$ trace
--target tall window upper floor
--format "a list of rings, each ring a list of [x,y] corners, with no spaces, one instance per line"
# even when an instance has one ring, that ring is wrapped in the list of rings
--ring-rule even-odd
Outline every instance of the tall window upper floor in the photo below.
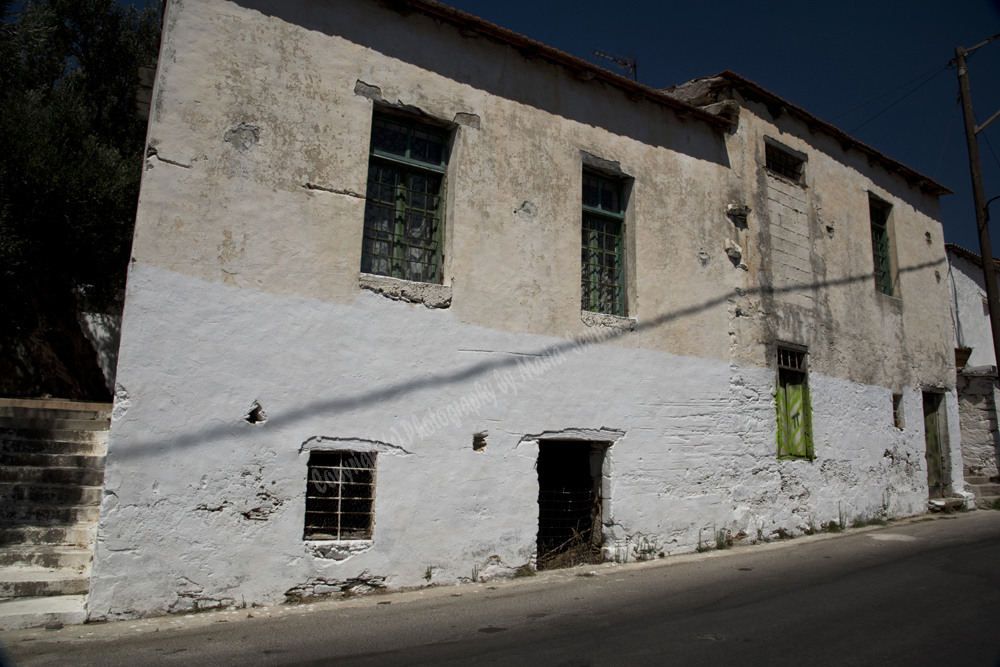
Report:
[[[874,282],[877,291],[890,296],[895,296],[893,276],[891,238],[889,226],[890,205],[870,196],[869,200]]]
[[[361,272],[419,282],[442,283],[445,173],[447,154],[448,134],[446,130],[406,119],[376,114],[373,120],[365,206]]]
[[[624,221],[625,217],[622,182],[585,171],[583,175],[582,200],[581,308],[585,311],[618,316],[625,316],[625,262]]]

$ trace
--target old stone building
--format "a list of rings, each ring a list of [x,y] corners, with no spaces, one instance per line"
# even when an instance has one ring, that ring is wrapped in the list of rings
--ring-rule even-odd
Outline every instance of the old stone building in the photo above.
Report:
[[[89,614],[100,619],[326,594],[357,586],[414,586],[506,575],[581,539],[618,561],[684,552],[717,538],[753,541],[861,516],[920,514],[931,496],[963,495],[948,280],[938,200],[947,189],[731,72],[657,91],[430,0],[384,3],[368,0],[174,0],[168,1],[126,300]]]
[[[957,389],[962,447],[964,476],[971,492],[975,493],[978,506],[987,506],[997,501],[1000,496],[1000,473],[997,468],[1000,457],[1000,436],[998,432],[996,407],[998,399],[997,369],[980,255],[954,244],[946,244],[952,293],[952,307],[957,355]]]

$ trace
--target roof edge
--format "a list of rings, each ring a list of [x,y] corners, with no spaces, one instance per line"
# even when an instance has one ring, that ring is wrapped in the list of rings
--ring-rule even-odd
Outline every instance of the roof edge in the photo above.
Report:
[[[946,251],[950,251],[957,255],[969,260],[977,265],[982,266],[982,262],[981,255],[956,244],[952,243],[945,243]],[[1000,259],[994,258],[994,263],[997,268],[1000,268]]]
[[[461,11],[434,0],[404,0],[396,4],[403,4],[426,15],[447,21],[465,29],[471,29],[484,36],[522,51],[526,50],[537,56],[576,71],[591,74],[590,78],[599,79],[626,92],[631,96],[640,96],[684,114],[688,114],[718,128],[728,128],[734,125],[732,121],[707,112],[695,106],[669,96],[656,89],[640,84],[620,75],[509,30],[488,22],[478,17]]]
[[[786,111],[806,122],[811,132],[821,131],[839,141],[845,151],[854,148],[876,160],[890,173],[900,173],[911,186],[916,186],[937,196],[955,194],[952,190],[902,163],[859,141],[830,123],[822,120],[805,110],[787,101],[752,81],[730,70],[727,70],[708,78],[720,77],[728,80],[737,87],[750,90],[758,96],[780,105]]]

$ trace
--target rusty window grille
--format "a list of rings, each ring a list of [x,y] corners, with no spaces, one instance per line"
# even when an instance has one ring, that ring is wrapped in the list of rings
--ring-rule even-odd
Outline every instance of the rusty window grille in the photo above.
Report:
[[[363,540],[372,538],[376,463],[376,452],[330,451],[310,451],[307,485],[304,540]]]
[[[778,368],[801,372],[805,372],[805,352],[781,347],[777,348],[778,362]]]
[[[444,223],[445,179],[447,132],[418,123],[375,115],[373,124],[367,184],[361,267],[361,272],[420,282],[441,283],[442,229]]]
[[[625,315],[624,292],[624,225],[623,190],[621,182],[606,179],[584,172],[582,198],[583,217],[582,226],[582,256],[581,275],[582,291],[581,308],[585,311],[621,316]]]
[[[873,253],[874,277],[876,288],[879,292],[891,296],[893,295],[893,283],[892,279],[888,227],[889,208],[873,199],[870,199],[871,236]]]
[[[797,182],[800,183],[802,179],[804,160],[796,157],[787,152],[769,144],[765,144],[765,148],[766,166],[768,170]]]

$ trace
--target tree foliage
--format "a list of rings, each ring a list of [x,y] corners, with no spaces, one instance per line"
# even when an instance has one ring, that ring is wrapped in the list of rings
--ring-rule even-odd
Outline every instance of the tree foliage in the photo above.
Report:
[[[82,294],[92,309],[112,308],[124,286],[142,167],[146,123],[136,115],[134,100],[138,67],[156,62],[160,24],[160,6],[148,4],[141,11],[110,0],[25,0],[18,14],[12,13],[10,0],[0,0],[5,19],[0,26],[0,126],[4,139],[0,162],[0,307],[7,313],[4,353],[8,358],[14,341],[32,341],[30,353],[42,376],[63,375],[83,383],[77,390],[63,387],[62,392],[93,394],[88,360],[72,358],[87,350],[78,341],[44,341],[54,335],[73,338],[77,297]],[[44,369],[54,355],[61,369]]]

